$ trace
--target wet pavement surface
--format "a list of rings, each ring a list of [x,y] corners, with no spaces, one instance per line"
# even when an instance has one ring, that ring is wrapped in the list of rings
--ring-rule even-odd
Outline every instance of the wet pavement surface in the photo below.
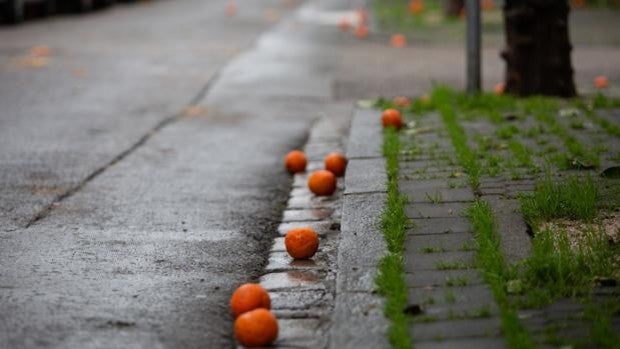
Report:
[[[376,40],[361,41],[337,30],[337,20],[365,1],[325,0],[306,1],[256,0],[240,3],[237,16],[224,16],[225,1],[161,1],[138,2],[79,17],[58,17],[0,30],[0,347],[52,347],[75,348],[127,347],[162,348],[225,348],[234,346],[227,298],[239,283],[259,280],[272,291],[274,308],[280,308],[282,338],[296,338],[301,332],[326,333],[325,299],[331,302],[338,210],[328,201],[314,199],[304,192],[305,176],[290,177],[282,169],[282,156],[292,148],[302,148],[316,120],[330,120],[330,133],[346,138],[354,101],[359,98],[424,93],[436,81],[461,85],[464,62],[458,58],[462,48],[414,47],[396,51]],[[281,248],[281,237],[288,228],[302,224],[320,228],[328,254],[314,263],[289,263]],[[496,49],[487,49],[486,85],[491,85],[502,76]],[[341,143],[310,143],[306,149],[312,160],[319,160],[333,144]],[[367,186],[385,177],[370,171],[374,179],[346,189],[345,194],[353,197],[368,192]],[[370,298],[356,290],[344,306],[358,311]],[[382,167],[367,158],[354,163],[360,169]],[[360,206],[378,207],[382,201],[371,195]],[[47,55],[29,51],[38,44],[52,48]],[[370,278],[362,274],[363,292],[370,293]],[[291,292],[291,286],[303,288],[305,293]],[[371,313],[381,318],[379,305]],[[351,228],[350,245],[357,241]]]

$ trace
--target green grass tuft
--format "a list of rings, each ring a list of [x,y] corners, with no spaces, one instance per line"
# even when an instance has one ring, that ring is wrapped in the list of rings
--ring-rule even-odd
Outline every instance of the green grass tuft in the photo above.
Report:
[[[492,211],[489,205],[485,201],[477,200],[469,208],[468,213],[473,226],[477,244],[477,256],[478,262],[484,272],[485,280],[490,285],[500,309],[502,328],[507,340],[509,347],[513,349],[523,349],[535,347],[528,331],[519,322],[515,308],[509,301],[505,286],[508,281],[513,277],[513,273],[506,267],[502,253],[500,248],[499,239],[497,235]]]
[[[522,195],[520,198],[522,214],[527,223],[534,227],[543,221],[560,218],[562,218],[591,221],[596,216],[597,210],[597,199],[599,196],[599,191],[597,185],[591,177],[570,177],[566,180],[559,182],[554,181],[551,177],[547,176],[546,178],[538,182],[534,192],[530,194]]]
[[[432,97],[433,103],[437,105],[443,121],[456,153],[458,161],[468,174],[471,186],[475,189],[479,188],[481,169],[479,162],[478,164],[476,153],[469,147],[466,133],[459,123],[454,110],[452,106],[454,93],[450,90],[446,88],[436,88],[433,92]]]
[[[408,222],[405,212],[406,197],[400,194],[398,188],[398,155],[400,151],[400,142],[398,132],[390,128],[384,131],[383,153],[386,158],[386,169],[388,176],[388,187],[386,207],[382,213],[381,222],[383,233],[388,249],[388,254],[381,259],[378,266],[378,274],[375,281],[379,292],[386,299],[384,312],[391,322],[388,331],[388,337],[393,348],[411,348],[411,340],[408,329],[409,320],[404,310],[407,305],[407,288],[404,277],[403,262],[403,255],[405,232]]]

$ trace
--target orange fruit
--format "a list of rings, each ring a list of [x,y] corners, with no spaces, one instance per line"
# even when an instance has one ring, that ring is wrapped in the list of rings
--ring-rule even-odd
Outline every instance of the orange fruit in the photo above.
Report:
[[[594,82],[594,86],[598,89],[603,89],[608,87],[609,83],[607,77],[600,75],[602,76],[599,76],[595,77]]]
[[[51,56],[52,52],[51,48],[45,45],[38,45],[40,46],[35,46],[31,48],[30,53],[31,56],[36,57],[46,57]]]
[[[367,23],[369,19],[368,11],[364,8],[359,8],[356,12],[359,22],[363,24]]]
[[[305,171],[307,164],[307,159],[305,155],[302,151],[297,150],[293,150],[286,155],[284,161],[285,159],[285,167],[288,172],[292,174]]]
[[[324,158],[324,163],[325,169],[333,173],[335,176],[340,177],[344,175],[346,170],[347,160],[345,156],[337,152],[333,152],[329,154]]]
[[[318,234],[310,227],[301,227],[299,228],[295,228],[288,231],[285,237],[285,246],[289,255],[295,259],[308,259],[314,256],[319,246],[319,241]]]
[[[238,6],[233,2],[228,2],[225,6],[225,14],[228,16],[234,16],[237,14],[238,10]]]
[[[408,6],[410,13],[415,15],[419,14],[424,11],[424,5],[422,0],[411,0]]]
[[[315,195],[320,196],[327,196],[331,195],[335,192],[336,188],[336,176],[331,172],[327,170],[317,170],[310,175],[308,179],[308,187]]]
[[[383,127],[387,127],[391,126],[397,129],[399,129],[403,126],[403,122],[400,111],[391,108],[389,109],[384,110],[381,116],[382,122]]]
[[[578,8],[584,8],[586,4],[586,1],[584,0],[572,0],[571,3],[573,7]]]
[[[368,37],[369,32],[368,27],[363,24],[361,24],[357,26],[355,30],[355,36],[360,39],[364,39]]]
[[[246,347],[259,347],[268,346],[276,340],[278,335],[278,324],[275,316],[268,310],[260,308],[242,314],[236,319],[234,325],[235,337],[240,344]]]
[[[495,85],[493,90],[495,95],[503,95],[505,91],[505,84],[501,82]]]
[[[407,97],[402,96],[398,96],[393,99],[393,102],[395,106],[405,108],[410,106],[411,102]]]
[[[270,309],[271,304],[269,295],[265,289],[258,284],[251,283],[247,283],[238,287],[231,296],[230,304],[231,310],[235,317],[236,317],[246,312],[259,308]]]
[[[406,37],[402,34],[395,34],[391,37],[390,42],[391,46],[395,48],[402,48],[406,46]]]
[[[481,6],[482,10],[487,11],[493,10],[495,8],[495,4],[493,0],[483,0]]]

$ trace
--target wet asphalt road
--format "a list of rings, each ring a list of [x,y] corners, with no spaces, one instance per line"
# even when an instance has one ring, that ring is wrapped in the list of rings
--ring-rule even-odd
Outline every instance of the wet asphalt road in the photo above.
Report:
[[[261,33],[270,29],[276,16],[283,16],[295,9],[295,1],[255,0],[243,3],[238,16],[229,19],[223,15],[224,1],[185,0],[169,1],[162,0],[122,6],[90,15],[33,22],[20,27],[0,29],[0,347],[119,348],[223,348],[232,346],[231,320],[227,300],[233,287],[258,275],[290,187],[290,178],[281,171],[281,158],[289,149],[302,145],[311,122],[319,116],[315,106],[324,96],[317,93],[323,86],[292,92],[282,99],[281,85],[273,84],[273,93],[258,84],[252,55],[243,55]],[[32,60],[27,53],[33,45],[47,45],[53,49],[50,58]],[[253,57],[262,60],[265,67],[270,57]],[[192,105],[190,112],[179,112]]]

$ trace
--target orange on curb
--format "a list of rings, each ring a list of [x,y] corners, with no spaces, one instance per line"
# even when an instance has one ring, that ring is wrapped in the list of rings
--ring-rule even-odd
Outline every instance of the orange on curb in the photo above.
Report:
[[[259,308],[270,309],[271,304],[269,295],[265,289],[258,284],[251,283],[247,283],[238,287],[232,294],[230,302],[230,308],[235,317],[236,317],[246,312]]]
[[[368,37],[369,32],[368,27],[363,24],[361,24],[357,26],[355,30],[355,36],[360,39],[364,39]]]
[[[307,164],[307,159],[304,152],[297,150],[293,150],[288,153],[285,157],[284,161],[285,163],[285,167],[288,172],[292,174],[305,171]]]
[[[505,84],[501,82],[495,85],[493,90],[495,95],[503,95],[505,91]]]
[[[310,175],[308,179],[308,187],[315,195],[320,196],[327,196],[331,195],[335,192],[337,183],[336,176],[331,172],[327,170],[317,170]]]
[[[604,76],[600,75],[600,76],[595,77],[594,82],[594,86],[598,89],[603,89],[608,87],[609,83],[609,82],[606,76]]]
[[[401,48],[405,47],[407,42],[406,37],[402,34],[393,34],[390,40],[390,45],[395,48]]]
[[[267,346],[275,341],[278,335],[278,325],[276,317],[268,310],[260,308],[244,313],[236,319],[234,325],[235,337],[240,344],[246,347],[260,347]]]
[[[346,170],[347,161],[346,157],[342,154],[337,152],[332,152],[327,155],[324,159],[324,163],[325,169],[333,173],[335,176],[340,177],[344,175]]]
[[[295,228],[288,231],[285,237],[285,246],[288,253],[293,259],[308,259],[314,256],[319,246],[319,241],[318,234],[310,227],[301,227],[299,228]]]
[[[397,129],[399,129],[403,126],[403,122],[400,111],[391,108],[389,109],[384,110],[381,116],[382,122],[383,127],[387,127],[391,126]]]
[[[403,108],[409,107],[411,104],[411,102],[409,98],[402,96],[398,96],[393,99],[393,102],[395,106]]]

